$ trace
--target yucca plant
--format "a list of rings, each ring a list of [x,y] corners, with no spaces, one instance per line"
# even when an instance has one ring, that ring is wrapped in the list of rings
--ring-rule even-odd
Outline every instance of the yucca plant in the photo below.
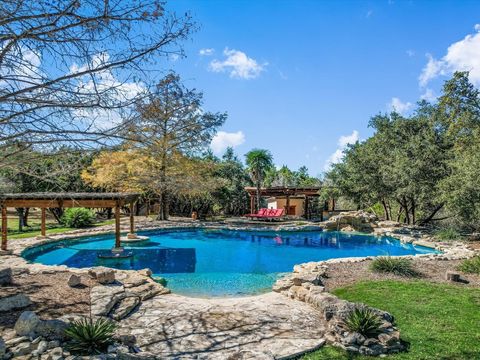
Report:
[[[92,318],[83,318],[73,322],[65,331],[66,336],[70,339],[67,345],[68,350],[74,353],[79,354],[92,355],[106,352],[108,347],[113,341],[113,336],[116,329],[116,324],[106,318],[99,318],[94,321]]]
[[[366,307],[357,307],[347,315],[344,322],[349,331],[356,332],[361,334],[367,338],[375,337],[381,332],[380,327],[382,323],[378,315],[372,310]]]
[[[463,271],[461,272],[469,273],[480,274],[480,256],[477,256],[470,259],[463,260],[462,263],[458,266],[458,270]]]
[[[370,269],[375,272],[390,273],[401,276],[412,277],[419,276],[418,272],[414,270],[412,263],[409,259],[401,258],[396,258],[388,256],[382,256],[384,257],[379,257],[373,260],[370,266]]]

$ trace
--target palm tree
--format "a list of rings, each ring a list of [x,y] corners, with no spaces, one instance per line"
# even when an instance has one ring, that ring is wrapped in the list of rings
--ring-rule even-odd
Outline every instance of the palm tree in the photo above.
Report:
[[[257,199],[256,208],[258,212],[260,205],[260,193],[262,184],[266,173],[273,165],[273,158],[271,154],[268,150],[260,149],[253,149],[245,155],[247,167],[250,174],[252,180],[256,186],[256,191]]]

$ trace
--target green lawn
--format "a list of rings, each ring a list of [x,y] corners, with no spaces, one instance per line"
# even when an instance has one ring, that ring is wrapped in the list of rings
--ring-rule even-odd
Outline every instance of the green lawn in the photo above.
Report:
[[[8,218],[8,239],[20,239],[38,236],[41,232],[40,227],[40,223],[38,219],[33,219],[29,221],[29,227],[24,227],[23,232],[18,232],[18,219],[12,218]],[[55,222],[47,222],[46,226],[46,230],[47,236],[50,234],[55,234],[77,229],[65,227]],[[104,225],[113,224],[116,220],[113,219],[104,221],[93,224],[93,227],[96,227]]]
[[[420,281],[407,282],[393,281],[378,281],[374,282],[363,282],[335,291],[336,296],[355,302],[361,302],[388,311],[394,315],[403,340],[407,341],[411,344],[409,352],[388,356],[388,359],[397,360],[401,359],[446,360],[463,359],[467,360],[480,359],[480,289],[467,288],[459,286],[436,284]],[[373,358],[359,356],[353,357],[341,350],[331,347],[327,347],[302,358],[304,360],[369,359]]]

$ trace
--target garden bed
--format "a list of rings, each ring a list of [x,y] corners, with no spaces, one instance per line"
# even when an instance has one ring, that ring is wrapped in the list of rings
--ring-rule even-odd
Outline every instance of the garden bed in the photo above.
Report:
[[[322,280],[327,291],[332,291],[338,288],[351,285],[361,281],[394,280],[406,281],[417,280],[414,278],[407,278],[392,274],[371,272],[370,267],[372,260],[367,260],[360,262],[346,262],[330,263],[328,266],[327,277]],[[419,273],[418,279],[440,283],[451,283],[451,281],[446,280],[445,275],[447,271],[455,271],[456,268],[463,260],[434,260],[412,259],[414,269]],[[476,287],[480,287],[480,275],[460,273],[462,282],[456,283],[461,286]]]

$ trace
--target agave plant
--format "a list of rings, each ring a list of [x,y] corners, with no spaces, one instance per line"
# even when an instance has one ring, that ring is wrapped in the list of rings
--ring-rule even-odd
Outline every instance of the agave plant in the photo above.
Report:
[[[347,328],[352,332],[357,332],[368,338],[377,336],[381,332],[380,327],[382,322],[378,315],[372,310],[366,307],[357,307],[347,315],[344,322]]]
[[[79,354],[89,354],[87,355],[99,354],[106,351],[108,347],[112,342],[113,336],[116,329],[116,324],[106,318],[99,318],[94,321],[92,318],[83,318],[73,322],[65,331],[66,336],[71,340],[67,343],[67,347],[71,352]]]
[[[396,275],[408,277],[415,277],[420,275],[413,267],[412,262],[408,259],[402,258],[398,258],[387,256],[379,257],[372,261],[371,266],[371,270],[375,272],[391,273]]]

